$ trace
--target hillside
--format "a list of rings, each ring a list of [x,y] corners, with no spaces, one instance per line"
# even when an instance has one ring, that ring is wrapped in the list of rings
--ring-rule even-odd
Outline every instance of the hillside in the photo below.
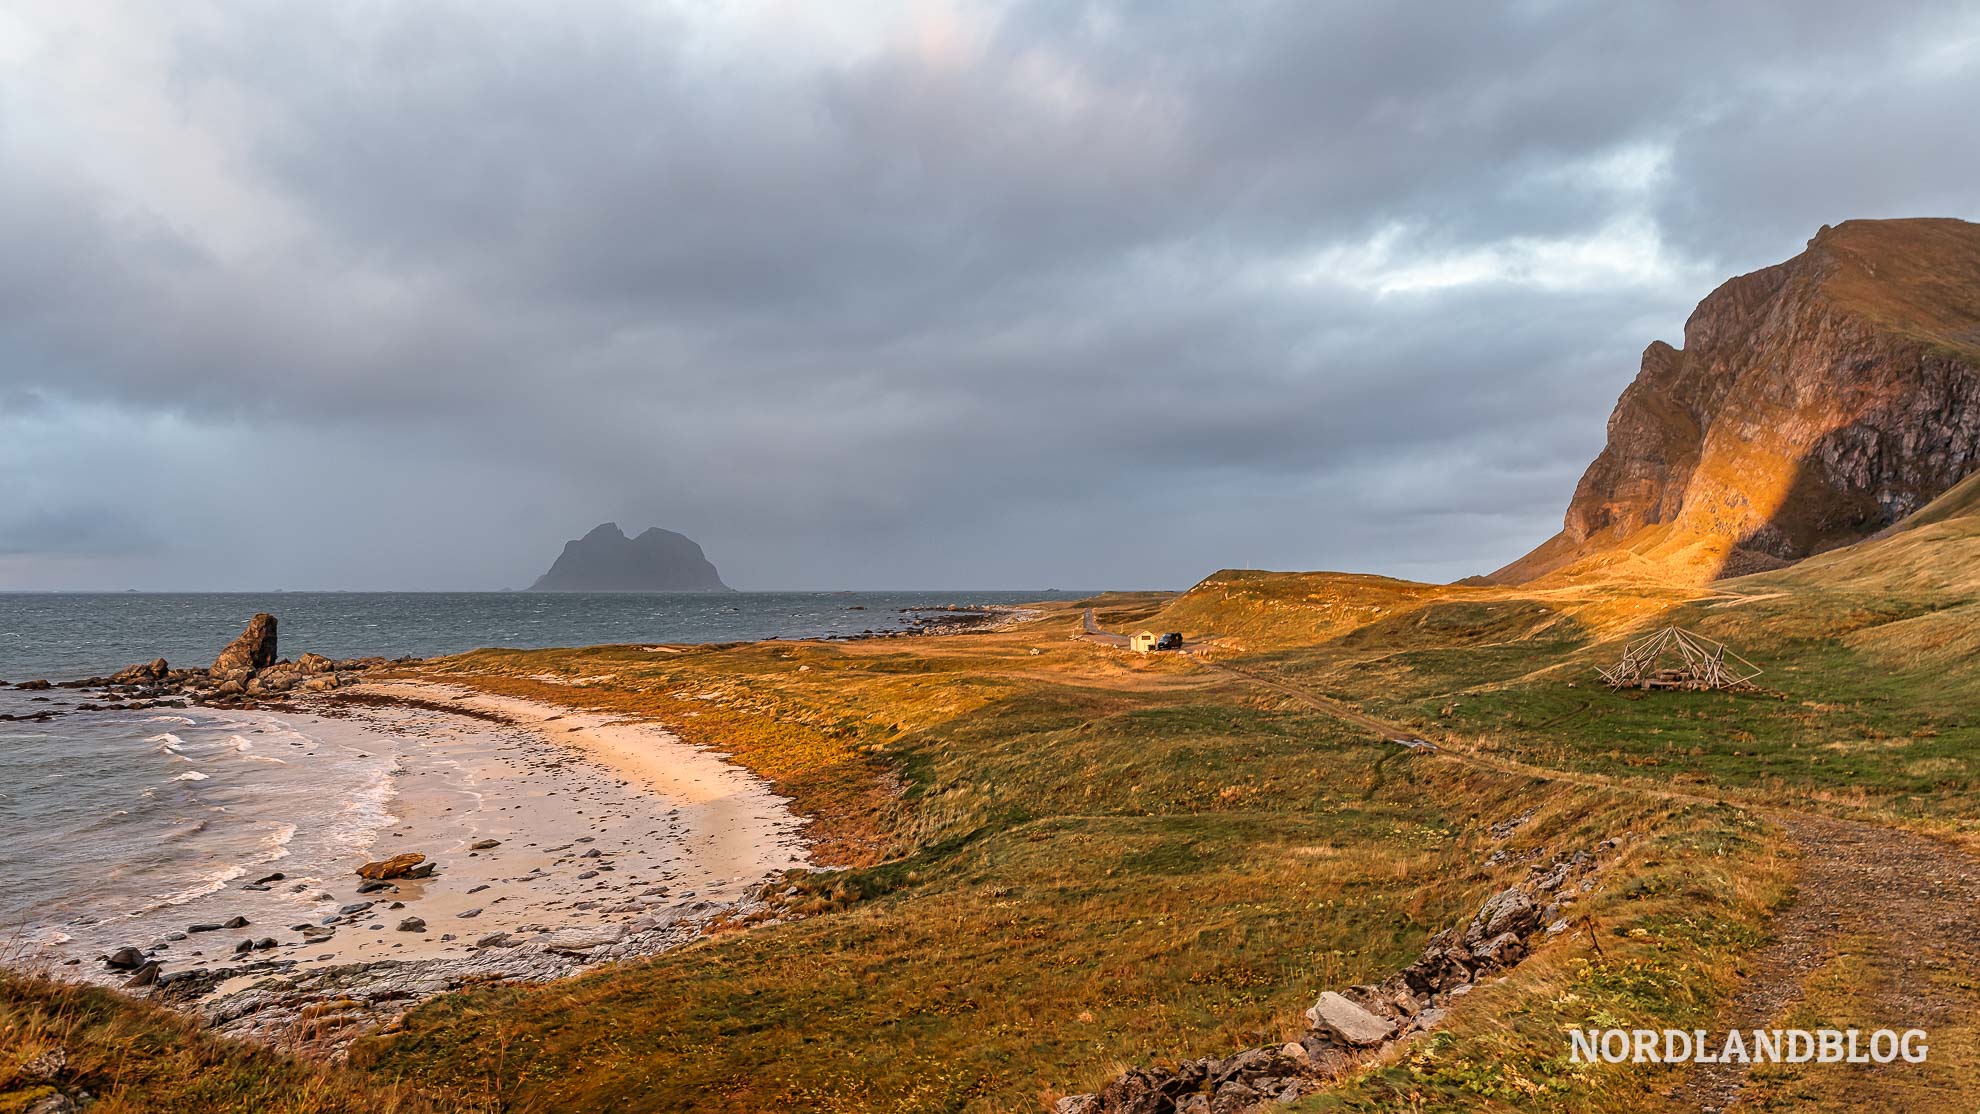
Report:
[[[1820,231],[1796,258],[1728,281],[1701,302],[1686,324],[1683,349],[1653,342],[1608,423],[1608,442],[1579,482],[1560,533],[1491,577],[1502,582],[1620,576],[1696,583],[1776,567],[1863,538],[1918,510],[1980,466],[1980,225],[1949,219],[1852,221]]]
[[[683,535],[655,527],[629,539],[614,522],[595,527],[582,538],[568,542],[551,568],[531,586],[530,591],[599,592],[685,592],[728,591],[714,565],[708,561],[699,544]]]

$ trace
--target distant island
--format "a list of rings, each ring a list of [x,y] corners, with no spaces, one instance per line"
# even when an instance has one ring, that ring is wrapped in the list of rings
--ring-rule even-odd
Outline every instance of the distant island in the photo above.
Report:
[[[616,523],[607,522],[593,529],[582,538],[569,541],[551,568],[530,587],[529,591],[556,592],[731,592],[698,543],[681,534],[655,527],[629,539]]]

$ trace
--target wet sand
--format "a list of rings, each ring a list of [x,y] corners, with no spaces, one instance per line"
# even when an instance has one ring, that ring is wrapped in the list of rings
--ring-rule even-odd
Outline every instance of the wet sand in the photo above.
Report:
[[[743,901],[768,878],[809,863],[800,820],[761,780],[710,751],[683,742],[657,725],[424,682],[372,683],[284,716],[297,730],[394,754],[390,793],[371,839],[354,844],[346,860],[298,874],[278,860],[237,876],[220,890],[111,929],[159,963],[175,998],[195,986],[207,1005],[277,974],[295,986],[382,960],[443,972],[471,969],[479,977],[555,978],[577,963],[641,954],[677,943],[691,927]],[[360,895],[359,864],[413,851],[439,864],[433,876]],[[97,961],[98,933],[87,956],[55,973],[115,984],[126,977]],[[245,915],[246,927],[191,933],[192,924],[221,922]],[[278,870],[285,875],[263,891],[243,888]],[[237,953],[241,941],[269,941],[274,945]],[[437,989],[459,981],[450,977],[428,982]]]

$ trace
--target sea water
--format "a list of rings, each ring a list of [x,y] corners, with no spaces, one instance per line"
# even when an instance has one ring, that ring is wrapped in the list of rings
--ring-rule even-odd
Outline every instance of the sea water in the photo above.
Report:
[[[177,924],[206,895],[280,871],[288,881],[250,899],[279,924],[313,899],[296,881],[338,873],[373,844],[386,823],[405,740],[346,721],[279,713],[201,708],[90,712],[71,711],[83,692],[0,687],[0,714],[65,713],[46,721],[0,721],[0,961],[28,962],[57,944],[65,955],[125,943],[137,925]],[[1050,597],[1044,592],[923,593],[770,593],[629,595],[492,593],[0,594],[0,680],[89,677],[162,655],[175,666],[207,664],[257,610],[277,614],[282,654],[315,651],[332,657],[438,655],[491,645],[529,647],[610,643],[707,642],[855,634],[905,627],[911,608],[1010,604]]]

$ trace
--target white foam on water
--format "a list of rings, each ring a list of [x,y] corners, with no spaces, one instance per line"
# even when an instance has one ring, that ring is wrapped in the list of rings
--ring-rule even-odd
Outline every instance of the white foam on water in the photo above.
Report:
[[[173,715],[155,715],[147,717],[150,722],[167,723],[175,723],[186,726],[195,726],[197,721],[189,717]]]
[[[251,753],[253,744],[239,735],[232,735],[229,741],[239,757],[249,760],[277,764],[287,764],[285,759]]]
[[[171,781],[204,781],[209,779],[209,775],[196,771],[189,771],[173,777]]]

